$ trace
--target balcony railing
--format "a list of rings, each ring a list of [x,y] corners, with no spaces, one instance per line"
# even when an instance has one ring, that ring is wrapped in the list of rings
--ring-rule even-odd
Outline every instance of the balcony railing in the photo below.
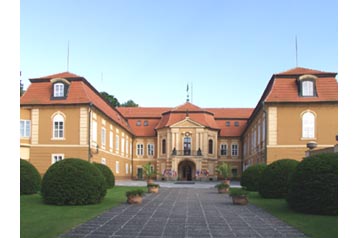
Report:
[[[202,152],[199,148],[199,150],[179,150],[173,149],[171,153],[171,156],[203,156]]]

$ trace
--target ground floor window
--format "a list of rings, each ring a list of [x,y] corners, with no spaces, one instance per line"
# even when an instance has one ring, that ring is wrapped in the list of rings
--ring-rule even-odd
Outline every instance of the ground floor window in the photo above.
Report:
[[[64,159],[64,154],[52,154],[51,158],[52,162],[52,164],[53,164],[59,161]]]

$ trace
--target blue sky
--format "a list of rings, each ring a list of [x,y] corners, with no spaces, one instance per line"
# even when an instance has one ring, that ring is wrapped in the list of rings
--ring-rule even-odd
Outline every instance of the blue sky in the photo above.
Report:
[[[30,84],[27,79],[67,71],[67,50],[69,41],[69,71],[85,77],[98,91],[105,91],[115,96],[121,102],[131,99],[141,106],[174,107],[186,102],[186,84],[193,85],[193,103],[201,107],[255,107],[272,75],[296,67],[295,36],[298,40],[298,66],[338,73],[338,2],[331,0],[241,1],[219,0],[104,0],[100,1],[78,0],[45,1],[33,0],[21,0],[20,5],[20,67],[25,88]]]

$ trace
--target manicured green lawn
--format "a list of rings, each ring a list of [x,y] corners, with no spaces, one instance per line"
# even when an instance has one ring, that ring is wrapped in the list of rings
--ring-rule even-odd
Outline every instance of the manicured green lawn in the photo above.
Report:
[[[114,188],[107,190],[107,194],[103,201],[99,204],[94,205],[76,206],[61,206],[47,205],[42,202],[40,195],[24,195],[20,196],[20,231],[21,237],[32,238],[49,238],[56,237],[61,234],[64,233],[75,226],[84,222],[117,205],[126,201],[125,192],[129,190],[139,188],[137,187],[114,187]],[[147,190],[143,186],[144,191]]]
[[[329,238],[338,237],[338,216],[332,216],[312,215],[300,213],[295,212],[289,208],[287,202],[283,199],[265,199],[261,198],[257,192],[251,192],[249,195],[249,201],[250,203],[262,208],[270,213],[275,216],[296,228],[304,233],[308,236],[314,238]]]

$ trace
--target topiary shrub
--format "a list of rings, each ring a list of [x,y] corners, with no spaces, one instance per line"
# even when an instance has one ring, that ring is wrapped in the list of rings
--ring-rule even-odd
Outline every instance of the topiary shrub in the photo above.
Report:
[[[108,166],[103,164],[97,163],[93,163],[102,173],[106,180],[106,185],[107,189],[109,188],[113,188],[115,184],[115,178],[112,172]]]
[[[248,168],[243,172],[240,183],[243,187],[244,185],[248,191],[258,191],[260,179],[263,172],[267,166],[266,164],[255,164],[257,165],[253,165]]]
[[[22,195],[29,194],[33,194],[37,193],[40,189],[41,185],[41,176],[36,168],[29,162],[23,159],[20,159],[20,194]]]
[[[288,194],[286,199],[290,207],[294,210],[305,213],[329,215],[338,215],[338,153],[328,153],[326,154],[321,154],[308,157],[301,161],[297,167],[290,180]]]
[[[259,184],[259,194],[264,198],[285,198],[287,194],[288,190],[288,182],[290,177],[295,170],[296,166],[300,163],[298,161],[291,159],[281,159],[269,164],[263,172]]]
[[[100,203],[106,194],[106,181],[100,170],[98,169],[92,164],[85,160],[74,158],[71,158],[62,160],[51,165],[45,174],[42,181],[41,194],[45,203],[59,205],[80,205]]]

